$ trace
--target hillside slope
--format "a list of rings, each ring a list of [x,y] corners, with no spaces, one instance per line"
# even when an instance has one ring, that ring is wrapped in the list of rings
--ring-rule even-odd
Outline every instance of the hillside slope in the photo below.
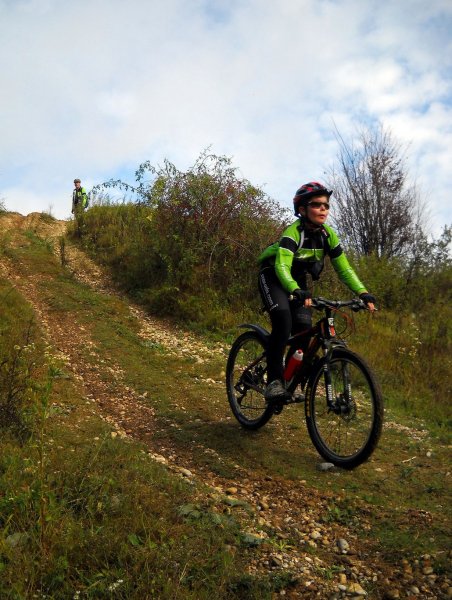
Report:
[[[149,459],[165,465],[169,472],[192,482],[201,500],[213,503],[219,512],[236,515],[249,537],[249,545],[254,548],[247,566],[248,573],[280,573],[287,583],[278,593],[291,598],[332,598],[351,597],[388,598],[452,598],[452,584],[446,573],[448,521],[446,511],[450,475],[447,469],[447,450],[429,436],[427,429],[418,423],[399,423],[390,414],[379,449],[367,464],[352,473],[318,470],[320,460],[309,442],[300,408],[286,410],[256,434],[243,431],[234,421],[228,408],[223,380],[227,348],[207,341],[161,320],[149,316],[115,290],[106,273],[66,238],[64,248],[59,241],[65,232],[66,222],[43,219],[38,213],[27,216],[8,214],[0,216],[0,232],[4,251],[0,258],[0,276],[10,282],[31,304],[51,348],[90,405],[111,427],[112,434],[144,443]],[[72,274],[75,282],[57,277],[26,253],[36,240],[49,245],[48,261],[65,262],[60,272]]]

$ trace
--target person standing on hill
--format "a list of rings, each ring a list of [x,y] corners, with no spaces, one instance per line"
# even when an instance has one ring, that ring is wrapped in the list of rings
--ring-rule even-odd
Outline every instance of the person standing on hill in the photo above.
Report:
[[[81,185],[81,180],[77,178],[74,181],[75,189],[73,190],[72,203],[72,214],[76,215],[82,213],[88,205],[88,198],[87,194],[85,190]]]
[[[330,196],[334,193],[317,182],[309,182],[298,189],[293,200],[295,214],[298,219],[285,229],[279,241],[266,248],[259,257],[259,291],[271,321],[272,327],[267,353],[268,383],[265,393],[265,399],[269,402],[290,396],[284,386],[283,372],[284,354],[290,335],[309,329],[312,325],[312,297],[308,287],[308,274],[314,281],[318,280],[323,269],[325,255],[328,255],[339,278],[353,293],[358,295],[367,305],[370,311],[374,311],[376,299],[361,282],[347,260],[335,231],[325,223],[328,216]]]

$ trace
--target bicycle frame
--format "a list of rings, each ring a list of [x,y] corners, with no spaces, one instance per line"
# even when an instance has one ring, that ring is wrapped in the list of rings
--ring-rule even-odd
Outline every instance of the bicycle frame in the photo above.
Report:
[[[303,362],[299,370],[287,385],[287,389],[292,395],[299,384],[303,390],[312,370],[312,366],[317,357],[319,350],[323,350],[324,363],[323,367],[325,386],[327,394],[327,403],[330,409],[337,410],[332,394],[332,386],[331,375],[329,367],[333,347],[346,347],[346,342],[337,336],[335,327],[333,314],[341,307],[349,306],[353,308],[358,300],[332,302],[320,297],[315,299],[313,308],[324,311],[324,315],[309,329],[292,335],[287,342],[287,346],[292,352],[300,348],[302,339],[311,339],[308,348],[304,355]],[[268,343],[269,332],[259,325],[245,323],[239,326],[241,327],[254,330],[262,340],[265,347]],[[351,396],[349,380],[349,376],[344,366],[344,387],[347,391],[347,397]],[[285,405],[295,401],[285,401]]]
[[[333,308],[324,306],[325,315],[321,318],[309,329],[298,333],[291,336],[288,341],[288,346],[292,352],[299,348],[301,339],[311,338],[311,340],[303,359],[303,364],[301,368],[290,383],[288,390],[293,393],[299,384],[303,388],[309,376],[310,368],[315,359],[319,350],[323,348],[323,355],[326,359],[323,368],[324,372],[325,384],[327,392],[327,401],[329,406],[333,405],[331,378],[329,367],[329,360],[331,355],[331,351],[334,346],[346,346],[345,341],[337,337],[334,323]],[[348,375],[344,373],[344,377],[348,379]]]

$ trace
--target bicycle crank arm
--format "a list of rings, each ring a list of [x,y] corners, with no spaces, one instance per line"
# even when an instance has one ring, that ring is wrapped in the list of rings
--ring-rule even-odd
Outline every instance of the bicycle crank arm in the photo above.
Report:
[[[235,387],[236,391],[240,392],[241,394],[240,386],[242,386],[242,385],[247,389],[251,389],[257,392],[262,395],[264,395],[264,388],[252,383],[248,383],[240,382]]]

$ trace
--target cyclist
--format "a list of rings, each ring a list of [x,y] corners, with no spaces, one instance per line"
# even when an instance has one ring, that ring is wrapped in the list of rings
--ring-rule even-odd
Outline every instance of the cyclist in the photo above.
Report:
[[[88,203],[88,198],[87,194],[85,190],[81,185],[81,180],[77,178],[74,181],[75,189],[73,190],[72,203],[72,214],[77,214],[82,212],[87,207]]]
[[[312,298],[308,288],[308,274],[314,280],[318,280],[323,269],[325,255],[329,256],[331,262],[341,281],[363,300],[372,312],[375,308],[375,297],[367,291],[350,265],[343,251],[336,233],[331,227],[325,224],[328,214],[330,197],[333,192],[317,182],[310,182],[303,185],[297,190],[293,199],[294,209],[297,220],[285,229],[279,241],[266,248],[259,257],[259,290],[265,306],[270,316],[272,327],[267,353],[268,383],[264,397],[269,402],[290,397],[284,386],[283,371],[284,352],[291,333],[297,333],[312,327]],[[291,294],[297,302],[288,301]]]

